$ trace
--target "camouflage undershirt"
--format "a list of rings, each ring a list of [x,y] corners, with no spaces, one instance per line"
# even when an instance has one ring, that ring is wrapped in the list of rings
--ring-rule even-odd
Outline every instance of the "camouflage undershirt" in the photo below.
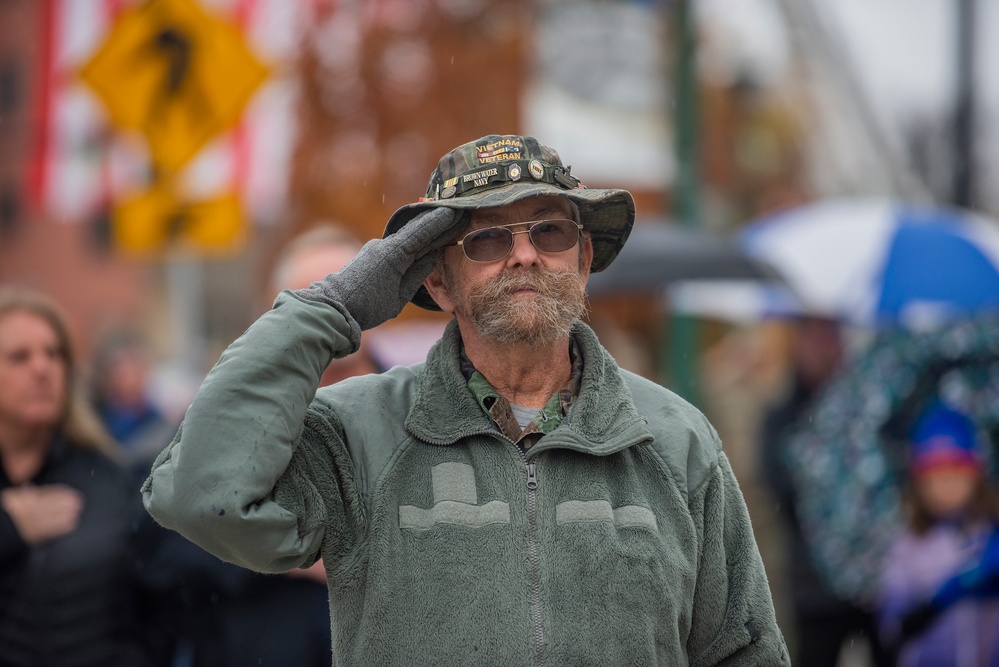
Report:
[[[508,400],[499,394],[477,370],[462,352],[461,369],[468,382],[469,389],[485,412],[489,415],[502,433],[511,440],[525,453],[544,435],[555,429],[560,423],[577,397],[583,369],[583,361],[575,340],[570,338],[569,352],[571,367],[571,377],[567,384],[550,398],[534,419],[526,427],[522,428],[514,415]]]

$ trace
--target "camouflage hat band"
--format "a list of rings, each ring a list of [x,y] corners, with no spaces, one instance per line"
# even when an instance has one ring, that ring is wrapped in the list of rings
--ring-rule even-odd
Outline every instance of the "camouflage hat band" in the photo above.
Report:
[[[522,180],[543,183],[567,189],[573,189],[582,187],[579,180],[570,174],[571,167],[545,163],[538,159],[529,160],[511,160],[462,173],[431,186],[434,190],[433,195],[422,198],[419,201],[432,201],[436,199],[448,199],[461,196],[472,191],[505,184],[518,182]]]

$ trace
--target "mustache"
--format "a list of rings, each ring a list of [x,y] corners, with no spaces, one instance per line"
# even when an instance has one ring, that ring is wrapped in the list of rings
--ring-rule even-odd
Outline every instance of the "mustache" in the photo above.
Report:
[[[496,277],[489,285],[489,292],[494,296],[508,296],[524,289],[531,289],[544,296],[559,297],[567,287],[576,287],[580,282],[580,277],[577,271],[558,271],[542,268],[532,268],[525,271],[505,272]]]

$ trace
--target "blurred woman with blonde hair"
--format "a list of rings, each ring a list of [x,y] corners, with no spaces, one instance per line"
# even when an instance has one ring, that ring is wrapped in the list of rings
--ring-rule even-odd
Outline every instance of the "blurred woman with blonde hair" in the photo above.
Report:
[[[133,538],[142,518],[137,489],[113,457],[114,446],[76,387],[76,367],[68,328],[58,306],[39,293],[9,287],[0,289],[0,654],[4,665],[145,665],[153,662],[147,654],[139,614],[139,586],[133,574]]]

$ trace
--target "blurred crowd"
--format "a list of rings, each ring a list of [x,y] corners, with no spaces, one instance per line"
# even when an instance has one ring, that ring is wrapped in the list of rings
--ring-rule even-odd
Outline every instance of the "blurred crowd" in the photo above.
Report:
[[[780,363],[773,363],[773,351],[737,329],[708,351],[706,375],[716,378],[707,388],[721,396],[711,404],[727,447],[732,447],[763,552],[781,623],[796,665],[840,667],[983,665],[999,664],[999,505],[996,498],[994,397],[980,380],[976,386],[962,375],[973,364],[980,379],[995,372],[996,356],[992,344],[973,344],[975,329],[966,322],[931,332],[892,330],[874,336],[825,317],[795,316],[779,324]],[[891,464],[880,472],[858,457],[849,445],[869,439],[876,442],[878,458]],[[813,472],[857,502],[846,503],[807,481]],[[879,533],[879,542],[849,546],[842,525],[859,534]],[[871,487],[899,498],[889,513],[865,492]],[[987,317],[976,326],[994,328],[995,318]],[[830,555],[829,544],[843,550],[839,560]],[[858,580],[864,585],[862,595],[847,585]]]

